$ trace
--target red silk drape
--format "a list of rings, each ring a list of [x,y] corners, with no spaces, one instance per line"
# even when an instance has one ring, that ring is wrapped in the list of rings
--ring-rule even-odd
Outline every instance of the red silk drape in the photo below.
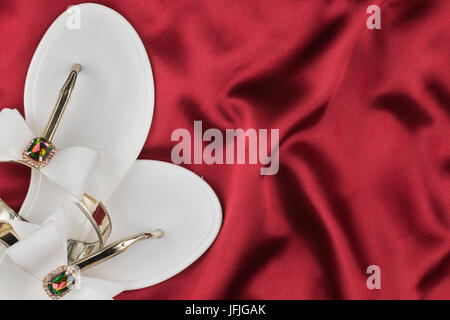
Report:
[[[184,165],[202,177],[214,188],[223,206],[224,223],[216,241],[204,256],[180,274],[158,285],[121,294],[117,299],[333,299],[449,299],[450,292],[450,2],[441,0],[307,1],[176,1],[98,1],[112,8],[127,18],[142,38],[152,64],[155,82],[156,102],[152,127],[140,158],[171,161],[170,152],[175,143],[170,140],[172,130],[185,127],[192,132],[194,120],[202,120],[204,128],[280,129],[280,170],[275,176],[260,176],[259,165]],[[48,1],[0,0],[0,107],[14,107],[23,112],[23,91],[27,69],[35,49],[44,33],[55,18],[75,1]],[[3,164],[0,168],[0,196],[17,210],[26,194],[29,176],[27,169]],[[375,3],[381,7],[381,30],[368,30],[366,7]],[[370,264],[381,267],[381,290],[368,290],[366,269]]]

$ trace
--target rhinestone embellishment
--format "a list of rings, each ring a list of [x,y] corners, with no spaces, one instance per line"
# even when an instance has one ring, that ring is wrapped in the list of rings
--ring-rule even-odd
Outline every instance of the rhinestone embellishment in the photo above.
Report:
[[[34,138],[24,151],[23,155],[23,159],[25,163],[37,169],[40,169],[46,166],[51,158],[52,158],[55,152],[55,148],[53,144],[42,137],[37,137],[39,138]]]
[[[43,282],[43,287],[48,296],[52,299],[58,299],[62,297],[75,288],[77,284],[78,272],[77,268],[70,266],[61,266],[46,276]]]

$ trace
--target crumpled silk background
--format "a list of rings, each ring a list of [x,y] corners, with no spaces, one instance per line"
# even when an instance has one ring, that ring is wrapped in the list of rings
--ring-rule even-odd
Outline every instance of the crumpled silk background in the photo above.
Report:
[[[172,130],[185,127],[193,133],[193,120],[203,120],[203,128],[280,129],[280,170],[275,176],[260,176],[260,165],[183,165],[204,178],[215,190],[223,206],[224,222],[216,242],[198,261],[177,276],[152,287],[120,294],[116,299],[449,299],[450,292],[450,2],[441,0],[341,1],[155,1],[99,1],[112,8],[129,20],[143,40],[152,64],[155,82],[156,102],[152,127],[140,158],[170,161]],[[38,43],[55,18],[76,1],[53,1],[0,0],[0,107],[16,107],[23,113],[23,91],[27,69]],[[4,163],[0,168],[0,196],[16,210],[20,208],[28,187],[29,170]],[[366,9],[371,3],[381,6],[381,30],[368,30]],[[381,267],[381,290],[368,290],[366,268],[373,264]]]

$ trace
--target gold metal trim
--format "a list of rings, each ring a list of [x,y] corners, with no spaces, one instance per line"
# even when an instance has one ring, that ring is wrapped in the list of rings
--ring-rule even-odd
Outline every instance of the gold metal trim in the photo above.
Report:
[[[93,226],[96,232],[100,242],[103,246],[106,241],[109,237],[112,231],[112,223],[109,215],[106,209],[103,204],[94,198],[85,193],[82,198],[80,202],[76,202],[76,204],[82,211],[86,216]],[[103,210],[104,214],[104,217],[101,217],[96,214],[99,208]]]
[[[12,226],[8,223],[6,222],[0,221],[0,244],[5,245],[3,246],[8,247],[14,244],[19,241],[19,237],[16,233]]]
[[[24,150],[22,160],[18,162],[33,168],[40,169],[45,167],[54,155],[56,149],[52,142],[58,128],[63,115],[68,104],[75,86],[78,74],[81,70],[81,65],[77,64],[74,64],[70,73],[59,93],[57,100],[50,117],[42,134],[39,138],[48,143],[51,150],[44,160],[40,156],[39,160],[32,159],[30,156],[31,152],[27,151],[36,138],[35,137]]]
[[[110,217],[104,205],[85,193],[82,199],[78,204],[83,213],[91,223],[97,235],[99,240],[91,243],[85,242],[80,240],[70,239],[67,240],[67,251],[69,264],[86,257],[102,249],[110,235],[112,230],[112,225]],[[0,198],[0,243],[7,247],[11,246],[20,240],[20,238],[9,222],[13,220],[28,222],[27,220],[23,218],[15,212]],[[96,216],[99,208],[103,210],[104,215],[100,218]]]
[[[57,130],[65,110],[70,100],[72,93],[74,89],[78,74],[81,70],[81,64],[74,64],[71,71],[58,96],[57,101],[54,108],[51,116],[43,132],[42,137],[51,142],[53,139]]]
[[[98,241],[90,243],[72,239],[68,240],[68,246],[67,248],[69,265],[74,261],[81,259],[103,248],[112,231],[112,222],[105,206],[100,202],[87,194],[84,194],[80,202],[76,202],[76,204],[92,225],[98,237]],[[103,217],[98,215],[99,209],[104,213]]]
[[[156,231],[145,233],[140,233],[129,237],[124,239],[119,240],[105,247],[101,250],[95,253],[80,260],[74,262],[72,265],[77,267],[82,271],[90,268],[114,257],[122,253],[132,246],[143,240],[147,239],[151,239],[160,238],[164,235],[164,231],[161,229],[154,230]]]
[[[11,227],[10,221],[26,221],[16,213],[0,198],[0,243],[7,247],[12,245],[19,241],[19,237],[12,226]]]

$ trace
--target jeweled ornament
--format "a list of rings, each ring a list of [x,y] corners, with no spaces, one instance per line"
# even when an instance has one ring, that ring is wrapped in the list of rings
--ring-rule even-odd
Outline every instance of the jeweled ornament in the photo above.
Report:
[[[40,168],[44,167],[53,156],[55,152],[55,148],[54,145],[41,136],[32,140],[28,147],[24,152],[24,161],[28,164],[36,168]]]
[[[43,282],[44,289],[49,297],[53,299],[58,299],[62,297],[76,287],[78,275],[77,277],[78,268],[71,266],[61,266],[46,276]]]
[[[86,257],[76,261],[72,264],[68,266],[61,266],[46,276],[43,281],[43,287],[49,297],[57,300],[69,292],[79,284],[80,274],[83,271],[99,264],[120,254],[135,244],[136,244],[145,239],[153,239],[162,237],[164,233],[160,228],[152,232],[147,232],[134,235],[114,242],[100,250]]]

